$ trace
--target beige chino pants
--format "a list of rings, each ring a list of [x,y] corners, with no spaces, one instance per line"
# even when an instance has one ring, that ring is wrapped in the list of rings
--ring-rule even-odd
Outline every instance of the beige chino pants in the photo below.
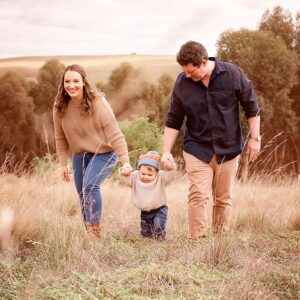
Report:
[[[231,194],[234,181],[238,167],[239,156],[229,161],[218,164],[215,155],[213,157],[210,163],[203,162],[189,153],[183,152],[183,156],[186,164],[186,169],[190,183],[188,199],[188,211],[189,233],[189,238],[196,239],[196,238],[206,236],[207,226],[208,222],[206,208],[209,198],[213,198],[213,207],[212,220],[213,232],[216,233],[226,232],[228,229],[232,206],[232,199]]]

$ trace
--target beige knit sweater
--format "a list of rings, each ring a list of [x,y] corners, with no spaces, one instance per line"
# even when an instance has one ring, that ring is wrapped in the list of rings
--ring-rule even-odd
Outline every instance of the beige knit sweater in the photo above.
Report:
[[[131,173],[130,176],[125,176],[121,174],[122,168],[119,168],[119,176],[120,180],[131,187],[131,197],[134,205],[138,208],[143,211],[149,211],[153,209],[159,208],[167,203],[166,187],[176,175],[177,171],[168,171],[168,172],[160,170],[157,175],[154,181],[147,183],[141,182],[139,174],[139,169]]]
[[[124,136],[121,131],[115,118],[113,111],[104,96],[100,96],[93,100],[92,103],[93,114],[85,116],[80,113],[80,104],[71,100],[68,104],[65,114],[61,117],[53,110],[53,116],[55,133],[56,147],[59,159],[59,163],[63,166],[67,165],[67,158],[69,149],[74,153],[81,153],[85,152],[96,153],[104,153],[114,150],[123,163],[129,162],[128,151],[126,142]]]

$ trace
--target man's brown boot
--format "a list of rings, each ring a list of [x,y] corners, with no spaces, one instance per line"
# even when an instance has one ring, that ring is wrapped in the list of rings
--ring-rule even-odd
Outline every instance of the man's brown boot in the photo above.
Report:
[[[96,239],[100,239],[100,230],[101,232],[100,226],[100,222],[97,223],[89,225],[87,225],[87,229],[88,235],[92,238]]]

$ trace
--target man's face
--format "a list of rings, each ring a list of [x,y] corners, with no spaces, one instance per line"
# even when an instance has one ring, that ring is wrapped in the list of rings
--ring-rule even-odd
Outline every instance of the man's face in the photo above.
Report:
[[[182,69],[185,73],[187,78],[190,78],[195,81],[199,81],[204,79],[207,74],[207,70],[206,65],[207,67],[207,61],[203,60],[200,66],[195,66],[191,63],[188,64],[184,66],[181,66]]]

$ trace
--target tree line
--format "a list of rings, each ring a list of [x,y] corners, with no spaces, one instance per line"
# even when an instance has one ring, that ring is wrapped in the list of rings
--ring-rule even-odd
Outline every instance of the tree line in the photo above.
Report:
[[[264,170],[281,171],[285,169],[300,174],[300,168],[300,13],[298,12],[294,20],[290,12],[277,5],[272,11],[266,10],[261,19],[257,30],[253,31],[246,29],[235,31],[229,30],[222,33],[217,43],[217,54],[220,59],[237,64],[244,69],[248,77],[252,80],[261,105],[261,129],[263,136],[264,148],[259,161],[253,165],[255,170]]]
[[[253,170],[277,172],[284,170],[300,174],[300,38],[300,12],[294,19],[289,11],[277,5],[272,11],[266,10],[262,17],[257,30],[249,30],[245,28],[236,31],[228,30],[222,33],[217,42],[217,57],[222,60],[236,64],[242,68],[253,82],[254,88],[258,96],[261,108],[263,143],[263,150],[259,161],[253,164]],[[29,161],[35,156],[43,156],[46,152],[55,153],[54,145],[52,119],[52,107],[62,73],[65,66],[55,58],[48,61],[40,68],[36,80],[28,82],[18,74],[9,72],[1,76],[0,97],[0,107],[1,111],[0,124],[1,128],[0,165],[14,163],[8,157],[15,157],[14,161]],[[174,79],[169,74],[162,74],[157,83],[148,82],[142,71],[125,62],[112,71],[106,83],[99,82],[95,85],[106,94],[119,120],[136,116],[146,116],[148,121],[156,124],[159,128],[163,127]],[[182,142],[179,138],[174,154],[180,155]],[[243,121],[244,134],[247,135],[245,119]]]

